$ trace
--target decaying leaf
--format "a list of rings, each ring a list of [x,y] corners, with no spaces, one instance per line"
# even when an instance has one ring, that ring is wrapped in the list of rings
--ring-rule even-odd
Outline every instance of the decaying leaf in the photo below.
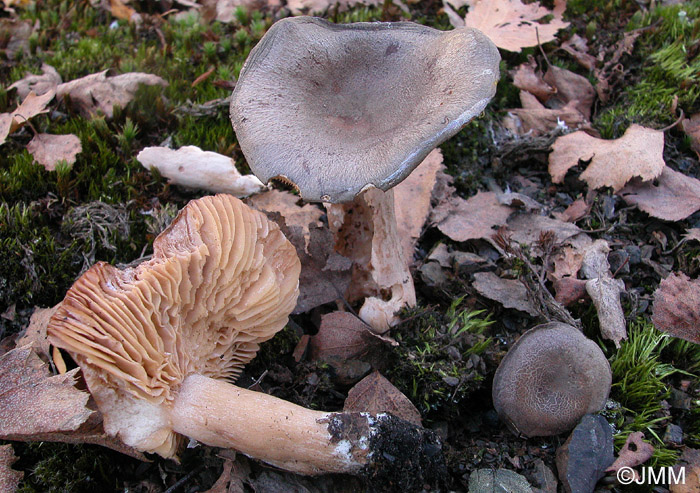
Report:
[[[46,107],[55,95],[54,91],[50,91],[45,94],[38,96],[32,92],[27,95],[22,102],[13,112],[0,114],[0,146],[4,143],[8,135],[17,130],[33,117],[48,111]]]
[[[553,285],[555,292],[555,300],[565,306],[569,306],[585,298],[587,294],[586,285],[587,287],[587,281],[572,277],[562,277],[564,278],[554,280]]]
[[[620,294],[626,290],[623,280],[613,278],[607,258],[610,249],[608,243],[604,240],[597,240],[585,250],[581,267],[582,274],[587,279],[586,290],[595,305],[599,321],[602,336],[606,339],[611,340],[615,343],[616,347],[620,347],[620,341],[627,338],[625,318],[620,299]]]
[[[585,201],[584,199],[580,198],[571,203],[563,212],[554,212],[553,214],[555,218],[563,221],[568,222],[574,223],[580,219],[584,217],[589,213],[590,207]]]
[[[474,274],[474,279],[473,287],[483,296],[487,298],[498,302],[507,308],[512,308],[529,314],[534,317],[539,314],[533,303],[529,298],[527,289],[523,283],[516,279],[502,279],[492,272],[478,272]]]
[[[654,452],[654,447],[649,443],[644,441],[644,434],[641,432],[633,432],[627,438],[625,443],[619,452],[616,460],[605,472],[616,472],[623,468],[630,468],[635,467],[644,463],[651,458]]]
[[[685,473],[686,480],[684,483],[678,482],[669,485],[669,489],[671,493],[700,493],[700,450],[686,447],[677,463],[672,467],[676,477],[680,477],[681,471]]]
[[[581,113],[586,120],[590,120],[591,110],[596,94],[595,90],[590,82],[586,78],[571,71],[550,64],[543,78],[544,81],[552,87],[556,89],[556,92],[547,98],[548,106],[555,108],[560,108],[572,103],[574,108]]]
[[[532,56],[528,56],[528,61],[520,65],[510,72],[513,78],[513,82],[516,87],[537,97],[538,100],[545,101],[556,92],[556,89],[543,80],[543,75],[537,69],[537,65],[535,60]]]
[[[318,333],[310,339],[310,357],[315,360],[330,361],[356,359],[365,355],[382,341],[364,322],[351,313],[345,312],[332,312],[322,316]]]
[[[93,74],[68,82],[58,85],[56,89],[56,96],[60,99],[69,96],[74,107],[82,116],[89,117],[101,112],[110,120],[113,115],[114,105],[124,107],[132,100],[140,85],[159,85],[164,87],[169,84],[163,79],[153,74],[141,73],[129,73],[107,77],[107,70]]]
[[[27,150],[34,157],[35,161],[44,166],[47,171],[51,171],[55,170],[57,164],[62,161],[70,165],[75,164],[76,157],[82,150],[81,140],[75,135],[71,134],[63,135],[56,135],[41,133],[35,135],[27,146]]]
[[[116,18],[121,20],[125,20],[129,22],[136,23],[140,23],[142,20],[140,14],[136,12],[133,8],[128,5],[120,0],[109,0],[108,7],[109,12]]]
[[[652,321],[657,329],[679,338],[700,344],[700,279],[692,280],[682,273],[674,273],[663,279],[654,294]]]
[[[293,15],[306,14],[317,14],[326,12],[332,7],[339,11],[343,11],[347,10],[354,5],[360,3],[366,6],[377,6],[382,3],[378,0],[287,0],[287,8],[291,11]]]
[[[686,218],[700,209],[700,180],[687,176],[668,167],[664,167],[662,172],[658,178],[657,184],[635,180],[619,192],[627,203],[636,205],[639,209],[654,217],[669,221],[678,221]]]
[[[376,370],[351,388],[344,405],[344,412],[368,412],[373,414],[387,412],[421,427],[421,417],[419,412],[407,397]]]
[[[563,43],[560,48],[573,57],[580,65],[589,70],[593,70],[595,67],[597,62],[596,58],[588,53],[589,50],[585,38],[580,37],[578,34],[574,34],[569,40]]]
[[[495,233],[494,227],[504,225],[513,211],[511,207],[500,204],[495,192],[478,192],[475,196],[465,200],[456,195],[448,196],[447,200],[441,203],[432,211],[431,222],[436,225],[441,232],[453,240],[460,242],[475,239],[488,238]]]
[[[608,141],[592,137],[581,130],[558,138],[553,145],[553,151],[549,157],[549,170],[553,183],[561,183],[568,170],[582,161],[591,161],[580,177],[592,188],[612,187],[616,191],[622,189],[626,183],[634,177],[640,177],[645,181],[652,180],[661,174],[665,166],[663,158],[664,138],[663,132],[632,124],[621,138]]]
[[[16,59],[18,54],[29,54],[29,39],[32,34],[39,26],[39,20],[33,25],[28,21],[15,18],[2,18],[0,21],[0,41],[5,56],[10,60]],[[5,3],[7,6],[7,0],[3,0]]]
[[[431,200],[437,177],[437,173],[444,168],[441,151],[435,148],[406,179],[394,187],[395,212],[398,231],[402,244],[403,250],[410,263],[412,263],[414,247],[421,234],[423,228],[430,212]]]
[[[185,146],[175,150],[164,147],[146,147],[137,156],[137,160],[147,169],[156,168],[160,174],[168,178],[170,183],[190,188],[206,190],[215,193],[227,193],[240,198],[258,193],[266,188],[255,175],[241,175],[232,158],[210,151],[204,151],[195,146]]]
[[[511,216],[507,222],[507,232],[511,240],[519,244],[529,246],[532,254],[538,256],[542,253],[537,245],[543,234],[547,233],[553,235],[553,240],[555,244],[562,244],[570,238],[582,232],[576,225],[537,214],[527,213],[519,213]]]
[[[197,6],[202,8],[200,10],[207,23],[214,20],[225,23],[235,22],[236,18],[236,10],[241,7],[245,8],[248,12],[261,11],[278,11],[281,6],[281,0],[201,0]]]
[[[73,431],[77,430],[93,412],[86,407],[89,397],[89,393],[78,390],[75,386],[77,368],[63,375],[51,376],[47,366],[34,352],[29,345],[13,349],[0,358],[0,436],[4,439],[19,439],[28,440],[47,433]]]
[[[50,357],[50,345],[47,339],[47,328],[49,321],[60,305],[60,303],[51,308],[36,308],[32,314],[28,325],[24,330],[17,342],[18,347],[31,344],[38,355],[44,358],[47,362]]]
[[[8,87],[8,91],[15,88],[19,97],[23,99],[32,91],[39,96],[47,93],[62,83],[61,77],[55,69],[55,68],[47,64],[41,64],[42,75],[28,74],[23,78],[15,82]]]
[[[479,29],[491,39],[497,47],[514,52],[520,52],[522,48],[531,47],[554,40],[558,31],[567,27],[569,23],[563,21],[562,16],[566,7],[565,0],[554,0],[554,10],[550,11],[536,2],[524,4],[519,0],[448,0],[451,5],[457,8],[468,4],[469,9],[464,21],[459,20],[459,16],[453,11],[449,16],[453,26],[457,28],[465,26]],[[550,19],[546,24],[537,22],[546,17]],[[446,3],[443,8],[447,11],[453,10]]]
[[[383,333],[398,322],[397,312],[407,306],[414,306],[416,302],[415,291],[408,261],[398,234],[394,213],[395,206],[393,188],[386,192],[373,188],[359,195],[353,202],[346,204],[326,204],[329,227],[334,234],[336,251],[353,261],[353,278],[347,293],[348,299],[352,301],[365,297],[365,301],[359,312],[360,317],[378,332]]]
[[[508,114],[503,123],[505,128],[518,135],[530,134],[535,136],[547,133],[557,128],[587,128],[587,122],[585,118],[577,108],[578,102],[573,100],[562,107],[554,109],[545,107],[534,95],[524,91],[520,91],[521,108],[509,109]]]
[[[14,455],[13,446],[10,444],[0,446],[0,491],[7,493],[13,493],[24,476],[24,472],[13,470],[10,466],[19,459]]]
[[[246,203],[256,209],[268,213],[280,213],[284,218],[285,224],[290,227],[299,227],[304,229],[304,236],[308,247],[309,235],[309,227],[322,227],[321,217],[323,216],[323,210],[314,204],[303,203],[299,197],[289,192],[272,189],[260,194],[255,195],[249,198]]]
[[[579,233],[567,239],[552,255],[552,263],[554,270],[548,273],[548,277],[552,280],[560,280],[569,277],[576,278],[581,267],[586,250],[592,243],[592,239],[586,233]]]

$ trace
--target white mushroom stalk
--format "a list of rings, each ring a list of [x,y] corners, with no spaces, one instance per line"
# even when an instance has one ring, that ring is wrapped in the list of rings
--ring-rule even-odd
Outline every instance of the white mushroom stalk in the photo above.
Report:
[[[402,252],[398,242],[392,199],[370,191],[388,190],[407,177],[432,149],[452,136],[483,110],[495,93],[500,57],[494,44],[478,30],[465,27],[446,32],[408,22],[335,25],[319,18],[295,17],[276,22],[249,55],[231,98],[231,118],[239,143],[252,171],[265,183],[277,177],[294,184],[304,199],[335,204],[352,203],[341,210],[332,206],[328,221],[339,235],[352,224],[356,235],[369,236],[372,252],[368,254],[359,243],[348,252],[355,263],[356,276],[367,276],[374,280],[367,292],[354,294],[369,297],[360,313],[375,329],[384,330],[398,321],[393,312],[416,301],[407,259],[411,252]],[[384,266],[392,264],[397,272],[386,279]],[[375,215],[368,220],[364,212],[369,208]],[[336,246],[346,247],[336,235]],[[352,212],[352,218],[342,217]]]
[[[79,366],[104,419],[105,431],[140,451],[157,453],[164,457],[176,457],[182,435],[212,446],[229,448],[293,472],[308,474],[335,472],[372,475],[391,468],[382,463],[386,444],[394,440],[404,444],[411,463],[416,464],[417,478],[432,474],[440,468],[439,441],[430,433],[392,416],[375,417],[358,413],[326,413],[309,410],[274,397],[236,387],[230,383],[255,355],[260,344],[283,328],[297,301],[300,266],[296,251],[273,222],[230,195],[219,195],[190,202],[154,243],[154,257],[134,268],[119,270],[106,263],[97,263],[74,283],[48,325],[49,342],[70,353]]]

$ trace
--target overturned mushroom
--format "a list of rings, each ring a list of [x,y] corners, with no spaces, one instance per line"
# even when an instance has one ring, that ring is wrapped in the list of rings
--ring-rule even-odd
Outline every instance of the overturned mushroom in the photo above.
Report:
[[[586,413],[594,413],[602,409],[609,394],[612,378],[609,363],[596,343],[586,338],[578,329],[563,323],[552,322],[534,327],[523,334],[503,359],[495,374],[492,391],[494,408],[513,432],[527,436],[546,436],[558,434],[572,429]]]
[[[364,413],[327,413],[309,410],[271,396],[239,388],[229,383],[258,350],[258,345],[284,327],[297,299],[300,265],[295,250],[273,222],[229,195],[220,195],[191,202],[155,241],[153,259],[123,271],[99,262],[77,280],[52,318],[48,330],[51,343],[69,352],[79,366],[104,418],[106,432],[141,451],[155,452],[167,458],[176,456],[180,434],[213,446],[234,448],[250,456],[291,471],[305,473],[375,471],[382,460],[381,440],[398,430],[408,439],[439,452],[439,444],[432,435],[389,415],[374,416]],[[416,449],[407,448],[414,455],[424,454],[423,446]],[[433,453],[437,465],[440,453]]]
[[[374,327],[393,323],[393,312],[401,306],[415,304],[415,292],[405,256],[397,236],[392,192],[382,193],[402,181],[432,149],[459,131],[463,126],[482,111],[495,92],[500,57],[495,46],[479,31],[467,28],[444,32],[409,22],[335,25],[318,18],[298,17],[278,21],[251,52],[232,95],[231,117],[241,148],[253,172],[264,182],[277,178],[294,184],[306,200],[333,203],[353,202],[343,208],[329,206],[329,225],[339,235],[372,234],[381,229],[384,242],[348,248],[362,251],[348,253],[375,283],[374,292],[361,294],[391,298],[387,303],[375,297],[375,308],[386,303],[392,311],[384,316],[371,317]],[[388,275],[387,264],[404,266]]]

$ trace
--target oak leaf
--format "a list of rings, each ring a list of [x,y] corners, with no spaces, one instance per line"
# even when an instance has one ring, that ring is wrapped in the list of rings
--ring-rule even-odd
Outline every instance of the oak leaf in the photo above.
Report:
[[[549,157],[549,172],[554,183],[561,183],[568,170],[582,161],[591,161],[580,177],[592,188],[610,187],[617,192],[634,177],[639,177],[646,182],[660,176],[666,164],[663,159],[664,137],[663,132],[632,124],[621,138],[614,140],[604,140],[593,137],[582,131],[578,131],[558,138],[553,145],[553,151]]]
[[[692,280],[682,273],[673,273],[662,280],[654,294],[654,300],[652,310],[652,321],[657,329],[676,337],[695,343],[700,345],[700,279]]]
[[[664,167],[662,172],[658,178],[656,186],[653,182],[641,182],[636,179],[619,192],[627,203],[636,205],[639,209],[654,217],[669,221],[678,221],[686,218],[700,209],[700,180],[687,176],[668,167]]]
[[[454,27],[458,28],[464,26],[477,28],[489,37],[497,47],[514,52],[520,52],[522,48],[531,47],[554,40],[558,31],[569,26],[568,22],[563,21],[562,16],[566,7],[565,1],[555,0],[553,12],[545,8],[537,2],[525,4],[518,0],[448,0],[456,9],[467,4],[469,9],[463,22],[453,10],[452,15],[448,15]],[[545,24],[537,21],[551,16],[549,22]],[[447,12],[452,10],[449,5],[445,4],[443,9]]]
[[[56,135],[41,133],[35,135],[27,146],[27,150],[33,156],[35,161],[44,166],[47,171],[51,171],[55,170],[58,163],[63,161],[69,165],[75,163],[77,154],[83,151],[80,139],[75,135],[71,134],[63,135]]]
[[[419,412],[407,397],[377,371],[375,371],[360,381],[349,391],[343,410],[347,412],[368,412],[374,414],[387,412],[421,427],[421,417]]]
[[[175,150],[164,147],[146,147],[137,156],[137,160],[147,169],[154,168],[172,184],[195,189],[200,189],[215,193],[227,193],[240,198],[258,193],[266,188],[255,175],[242,175],[237,169],[234,161],[230,157],[210,151],[204,151],[195,146],[185,146]]]

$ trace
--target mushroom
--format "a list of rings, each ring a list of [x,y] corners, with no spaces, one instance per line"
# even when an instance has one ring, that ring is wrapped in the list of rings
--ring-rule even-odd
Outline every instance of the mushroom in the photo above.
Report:
[[[258,345],[283,328],[297,300],[300,264],[295,250],[273,222],[230,195],[219,195],[190,202],[154,243],[154,257],[136,267],[119,270],[106,263],[97,263],[76,281],[49,322],[49,342],[71,354],[81,368],[88,386],[104,418],[105,431],[140,451],[155,452],[164,457],[176,457],[180,435],[217,447],[233,448],[245,454],[293,472],[306,473],[375,471],[382,463],[388,433],[404,433],[399,438],[411,444],[405,447],[413,459],[432,449],[432,461],[439,465],[439,442],[432,434],[389,415],[371,415],[367,413],[328,413],[310,410],[268,395],[240,388],[230,383],[258,350]]]
[[[547,436],[554,435],[573,429],[585,414],[598,412],[605,404],[610,390],[612,378],[610,366],[603,353],[596,343],[586,338],[578,329],[564,323],[552,322],[534,327],[523,334],[502,360],[495,374],[492,390],[493,403],[497,413],[514,433],[526,436]]]
[[[483,110],[495,93],[500,57],[494,44],[477,29],[463,28],[445,32],[408,22],[335,25],[316,17],[287,18],[275,23],[249,55],[231,98],[231,119],[241,147],[252,171],[265,183],[274,178],[293,184],[304,199],[334,204],[351,203],[344,207],[329,205],[329,224],[337,235],[336,246],[346,251],[363,273],[358,276],[373,280],[374,286],[358,294],[380,296],[368,302],[378,308],[385,304],[392,309],[370,325],[393,324],[395,307],[415,304],[415,293],[406,257],[397,236],[392,187],[404,179],[433,148],[452,136]],[[344,246],[339,238],[363,235],[371,240]],[[371,239],[381,232],[381,242]]]

